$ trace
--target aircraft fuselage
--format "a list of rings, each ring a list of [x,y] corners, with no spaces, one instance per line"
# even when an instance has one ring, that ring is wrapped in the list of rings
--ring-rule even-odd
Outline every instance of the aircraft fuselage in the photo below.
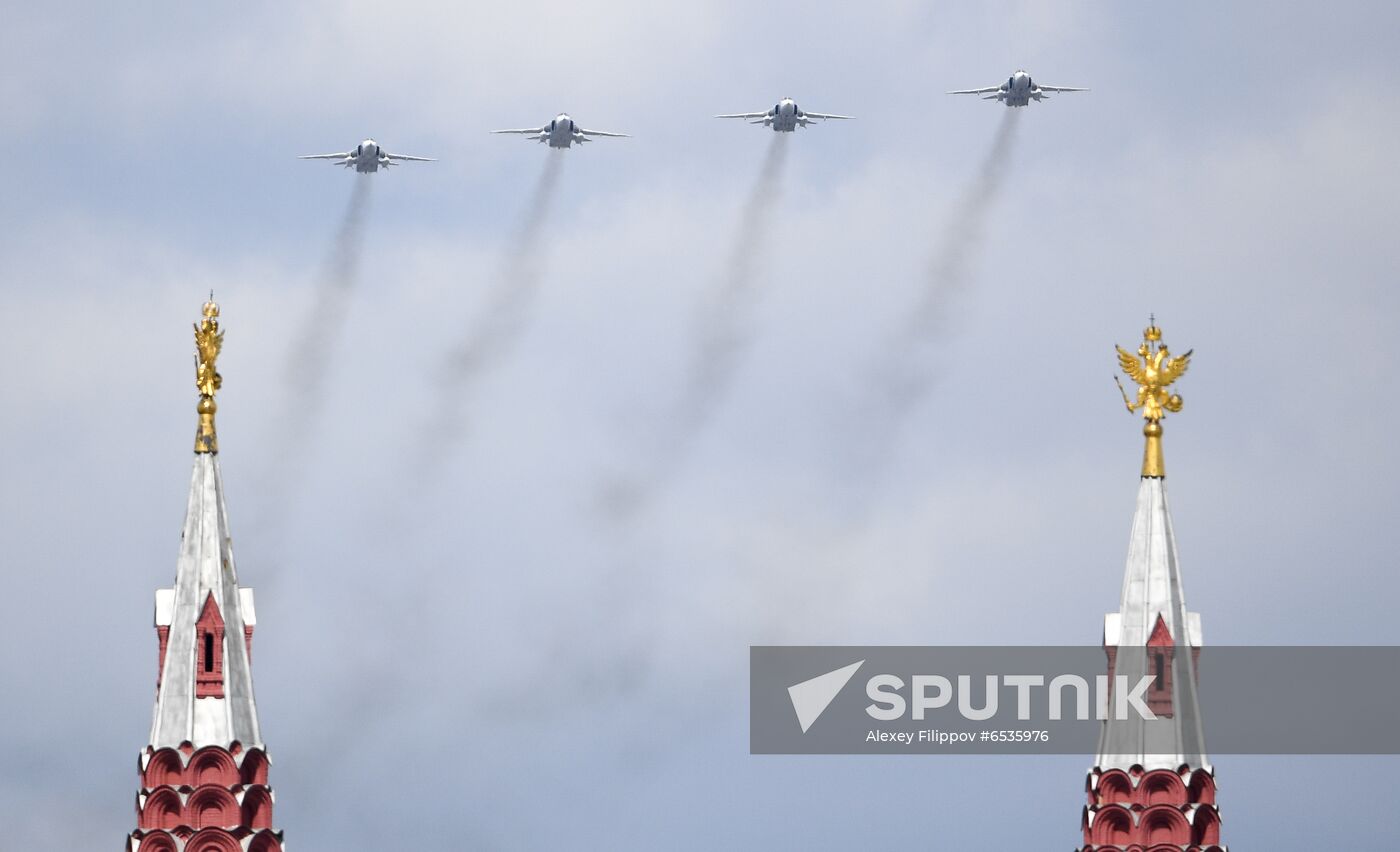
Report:
[[[352,154],[351,162],[358,173],[376,173],[381,163],[382,154],[380,148],[373,139],[366,139],[356,147]]]
[[[807,126],[808,120],[792,99],[785,98],[777,104],[764,119],[764,124],[770,126],[776,132],[794,132],[798,126]]]
[[[568,114],[560,114],[548,124],[545,140],[551,148],[568,149],[574,141],[584,142],[588,140],[578,133],[577,126]]]
[[[1023,107],[1028,105],[1031,100],[1040,100],[1042,95],[1039,89],[1028,74],[1022,71],[1016,71],[999,90],[997,97],[1009,107]]]

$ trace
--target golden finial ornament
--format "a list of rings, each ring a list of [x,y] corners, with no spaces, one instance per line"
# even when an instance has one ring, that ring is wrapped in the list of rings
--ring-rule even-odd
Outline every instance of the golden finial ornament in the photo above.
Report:
[[[197,407],[199,422],[195,442],[195,453],[218,453],[218,448],[215,421],[217,405],[214,399],[215,394],[221,387],[222,379],[216,368],[216,362],[221,350],[224,334],[219,328],[218,317],[220,311],[211,291],[209,301],[203,304],[203,320],[194,326],[196,350],[196,384],[200,397]]]
[[[1135,355],[1115,344],[1121,369],[1138,387],[1135,400],[1129,397],[1118,377],[1114,376],[1129,412],[1141,411],[1145,422],[1143,430],[1146,440],[1141,476],[1161,478],[1165,475],[1161,442],[1162,430],[1161,421],[1167,412],[1176,413],[1182,409],[1183,402],[1180,395],[1170,394],[1167,389],[1186,372],[1193,349],[1180,356],[1172,356],[1165,344],[1161,342],[1161,330],[1156,326],[1154,317],[1143,334],[1144,338]]]

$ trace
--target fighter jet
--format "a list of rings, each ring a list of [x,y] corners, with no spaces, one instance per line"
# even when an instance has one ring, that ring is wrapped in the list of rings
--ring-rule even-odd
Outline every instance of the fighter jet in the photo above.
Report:
[[[390,154],[385,151],[372,139],[367,139],[348,152],[299,156],[298,159],[326,159],[339,162],[346,168],[354,167],[358,173],[375,173],[381,166],[386,168],[400,161],[435,161],[435,159],[413,156]]]
[[[977,89],[952,91],[948,94],[970,94],[985,95],[983,99],[1003,101],[1007,107],[1025,107],[1031,100],[1040,101],[1047,98],[1046,92],[1066,92],[1089,91],[1084,88],[1062,87],[1036,84],[1025,70],[1017,70],[1006,82],[998,86]]]
[[[769,126],[776,132],[792,132],[799,126],[806,127],[812,119],[851,119],[853,116],[805,112],[790,98],[784,98],[772,108],[764,112],[716,115],[717,118],[731,118],[748,119],[750,124]]]
[[[629,138],[628,134],[583,129],[567,114],[561,113],[546,125],[537,128],[494,130],[490,132],[501,134],[521,134],[533,138],[538,142],[547,143],[551,148],[568,149],[574,142],[583,143],[592,141],[591,137]]]

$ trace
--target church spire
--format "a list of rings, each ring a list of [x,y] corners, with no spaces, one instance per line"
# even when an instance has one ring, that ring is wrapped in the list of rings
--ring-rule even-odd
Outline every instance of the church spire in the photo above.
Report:
[[[1215,804],[1215,779],[1205,747],[1195,667],[1202,644],[1200,615],[1187,611],[1176,541],[1167,499],[1161,443],[1161,419],[1182,409],[1181,397],[1166,390],[1187,370],[1191,352],[1172,357],[1154,320],[1146,330],[1136,356],[1116,346],[1121,368],[1138,386],[1135,400],[1123,393],[1129,411],[1142,411],[1146,444],[1118,611],[1105,615],[1103,639],[1110,676],[1124,676],[1119,683],[1136,684],[1150,678],[1145,701],[1156,720],[1111,718],[1103,722],[1095,764],[1088,776],[1089,805],[1083,810],[1083,852],[1166,848],[1205,852],[1220,852],[1220,816]]]
[[[137,829],[128,837],[127,852],[152,852],[246,850],[250,852],[282,852],[282,834],[271,829],[273,796],[267,781],[269,763],[261,733],[251,674],[251,640],[256,622],[253,591],[238,584],[217,451],[214,395],[222,382],[215,365],[224,337],[218,326],[219,307],[211,298],[195,331],[199,421],[191,482],[174,587],[156,591],[154,619],[158,642],[158,674],[149,743],[140,753],[140,791],[137,798]]]

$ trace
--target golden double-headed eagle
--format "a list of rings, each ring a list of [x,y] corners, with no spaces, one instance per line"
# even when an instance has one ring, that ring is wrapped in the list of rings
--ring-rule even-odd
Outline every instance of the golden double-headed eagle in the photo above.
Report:
[[[1135,355],[1115,345],[1122,370],[1138,387],[1136,398],[1131,400],[1123,390],[1124,401],[1130,413],[1141,409],[1143,417],[1151,423],[1159,422],[1166,412],[1176,413],[1182,409],[1182,398],[1175,394],[1169,394],[1167,388],[1187,371],[1193,349],[1180,356],[1171,356],[1167,346],[1161,343],[1161,332],[1154,322],[1144,333],[1144,340]]]
[[[201,396],[212,397],[221,386],[221,378],[216,368],[216,362],[221,350],[224,335],[218,324],[219,309],[217,304],[213,302],[211,293],[211,300],[204,305],[202,322],[195,325],[196,361],[196,383]]]
[[[195,440],[195,453],[218,453],[218,445],[215,424],[217,405],[213,395],[221,388],[222,379],[217,370],[216,363],[222,347],[223,335],[218,323],[219,307],[213,300],[212,292],[209,301],[204,304],[202,321],[194,326],[196,350],[196,383],[200,396],[196,409],[200,417]]]

